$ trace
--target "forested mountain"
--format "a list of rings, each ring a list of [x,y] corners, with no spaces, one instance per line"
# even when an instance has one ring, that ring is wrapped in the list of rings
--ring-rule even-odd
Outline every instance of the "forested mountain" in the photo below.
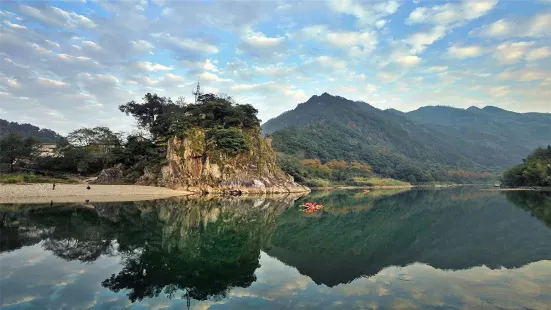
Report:
[[[488,177],[488,174],[478,174],[472,172],[496,171],[500,168],[499,163],[506,159],[506,154],[496,153],[491,147],[475,144],[459,137],[451,137],[433,129],[429,126],[417,123],[400,114],[377,109],[364,102],[357,102],[325,93],[320,96],[313,96],[306,102],[297,106],[294,110],[286,112],[264,124],[263,129],[265,133],[272,133],[274,149],[287,154],[298,154],[305,158],[318,158],[323,161],[340,160],[365,162],[372,166],[375,173],[399,179],[416,182],[445,181],[461,181],[456,178],[471,175],[473,178]]]
[[[23,137],[33,137],[43,143],[53,143],[63,137],[55,132],[49,129],[43,128],[42,129],[36,126],[29,124],[20,124],[15,122],[11,122],[1,119],[0,120],[0,138],[7,136],[10,132],[17,133]]]
[[[439,106],[429,106],[403,114],[408,118],[420,124],[424,124],[434,130],[455,138],[459,137],[480,145],[488,146],[496,152],[506,155],[503,160],[498,162],[500,166],[507,167],[513,166],[538,146],[545,146],[551,143],[551,113],[517,113],[490,106],[485,107],[481,109],[473,106],[465,110],[451,107]]]

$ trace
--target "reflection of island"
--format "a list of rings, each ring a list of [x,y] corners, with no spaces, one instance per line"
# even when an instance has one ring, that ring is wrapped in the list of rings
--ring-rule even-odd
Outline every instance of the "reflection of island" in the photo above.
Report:
[[[211,199],[194,200],[176,199],[146,202],[126,203],[98,203],[93,209],[72,205],[56,207],[27,208],[27,210],[0,212],[2,241],[2,251],[8,251],[43,241],[43,248],[66,260],[79,260],[85,262],[92,262],[102,255],[121,255],[123,270],[104,281],[101,285],[114,291],[129,290],[128,296],[131,301],[157,296],[162,292],[170,296],[180,293],[189,299],[203,300],[212,297],[223,297],[231,287],[246,287],[256,280],[254,272],[259,266],[260,249],[274,227],[276,217],[293,203],[293,196],[257,200],[242,198],[229,200]]]
[[[304,216],[294,209],[290,209],[277,219],[277,226],[266,252],[312,278],[316,283],[331,286],[349,282],[361,276],[369,276],[390,265],[404,266],[416,262],[422,262],[440,269],[463,269],[483,265],[493,268],[504,266],[508,268],[519,267],[532,262],[551,258],[551,230],[527,212],[510,204],[500,193],[488,193],[484,195],[470,194],[470,188],[434,191],[409,191],[389,197],[381,197],[374,200],[368,199],[369,194],[363,198],[336,192],[337,197],[322,197],[318,200],[328,208],[342,209],[350,212],[326,212],[316,217]],[[549,215],[549,197],[536,196],[541,194],[531,192],[511,193],[507,197],[521,207],[532,210],[543,222]],[[543,210],[542,198],[547,202],[547,208]],[[450,193],[463,199],[450,199]],[[360,208],[362,203],[366,204],[366,208]]]

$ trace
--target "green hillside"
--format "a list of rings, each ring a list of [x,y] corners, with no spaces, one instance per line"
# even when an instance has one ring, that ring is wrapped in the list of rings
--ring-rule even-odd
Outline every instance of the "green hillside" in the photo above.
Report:
[[[39,141],[43,143],[54,143],[62,137],[62,136],[55,132],[49,129],[44,128],[40,128],[36,126],[29,124],[20,124],[16,122],[11,122],[1,119],[0,120],[0,138],[7,136],[10,132],[17,133],[23,137],[34,137]]]
[[[273,147],[284,154],[296,154],[298,158],[318,158],[323,162],[333,160],[358,161],[367,163],[373,168],[373,172],[385,176],[408,181],[421,182],[442,181],[465,182],[478,182],[495,178],[494,173],[501,171],[506,163],[507,155],[492,146],[473,142],[468,139],[438,130],[431,124],[421,124],[396,111],[382,111],[363,102],[357,102],[325,93],[320,96],[313,96],[307,102],[300,104],[294,109],[266,122],[262,127],[264,132],[273,136]]]
[[[508,111],[492,106],[488,106],[483,108],[471,107],[465,110],[456,108],[440,106],[429,106],[403,114],[408,118],[416,122],[455,139],[464,139],[472,142],[477,145],[485,146],[492,150],[492,153],[484,153],[483,156],[492,156],[497,164],[501,167],[511,167],[517,163],[534,149],[539,146],[545,146],[551,143],[551,113],[519,113]]]

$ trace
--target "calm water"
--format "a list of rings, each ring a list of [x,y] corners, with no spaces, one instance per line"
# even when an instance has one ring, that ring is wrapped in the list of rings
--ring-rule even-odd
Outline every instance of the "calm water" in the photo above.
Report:
[[[488,192],[462,188],[450,190],[376,191],[367,194],[355,191],[315,192],[304,198],[209,200],[170,200],[122,203],[92,203],[87,207],[67,204],[10,206],[1,206],[0,303],[2,309],[116,309],[126,307],[137,309],[223,309],[279,309],[283,308],[342,309],[358,308],[399,309],[548,309],[551,304],[551,198],[541,193],[523,192]],[[304,200],[318,201],[327,206],[322,213],[302,214],[297,207]]]

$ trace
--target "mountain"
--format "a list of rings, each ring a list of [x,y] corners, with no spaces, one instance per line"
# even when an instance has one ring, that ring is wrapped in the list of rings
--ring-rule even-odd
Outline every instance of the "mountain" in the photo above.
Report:
[[[496,172],[515,160],[509,160],[509,155],[492,144],[477,143],[459,135],[454,129],[441,129],[442,125],[416,121],[407,114],[396,111],[383,111],[364,102],[354,101],[324,93],[320,96],[314,96],[294,109],[266,122],[262,127],[264,133],[272,135],[274,148],[282,153],[291,154],[299,154],[305,158],[318,158],[323,161],[333,160],[360,161],[370,164],[375,173],[395,178],[420,182],[438,181],[448,181],[455,175],[473,175],[477,177],[476,172],[489,171]]]
[[[439,106],[428,106],[403,114],[409,119],[423,125],[447,135],[454,139],[462,138],[479,145],[487,146],[497,152],[507,156],[498,162],[500,167],[508,167],[513,166],[538,146],[545,146],[551,143],[551,113],[518,113],[505,110],[497,107],[489,106],[483,108],[471,107],[465,110],[451,107]]]
[[[11,122],[1,119],[0,120],[0,139],[7,135],[11,132],[17,133],[24,137],[33,137],[37,139],[43,143],[53,143],[63,137],[55,132],[49,129],[43,128],[42,129],[36,126],[29,124],[20,124],[15,122]]]

